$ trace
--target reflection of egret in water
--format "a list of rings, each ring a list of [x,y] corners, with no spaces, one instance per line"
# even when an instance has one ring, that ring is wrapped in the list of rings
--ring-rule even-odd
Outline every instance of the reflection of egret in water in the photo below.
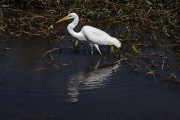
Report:
[[[89,90],[103,87],[108,84],[107,83],[110,78],[119,67],[119,64],[109,65],[104,66],[100,68],[98,68],[100,61],[98,61],[95,67],[92,68],[94,69],[89,71],[76,73],[70,76],[68,86],[68,96],[71,97],[67,100],[71,102],[76,102],[78,101],[78,97],[80,93],[79,90]],[[92,67],[91,65],[90,67]]]

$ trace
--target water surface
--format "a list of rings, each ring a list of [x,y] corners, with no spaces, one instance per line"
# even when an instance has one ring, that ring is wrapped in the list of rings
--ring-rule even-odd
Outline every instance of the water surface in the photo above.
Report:
[[[47,39],[24,39],[22,40],[14,40],[6,42],[0,42],[0,113],[1,119],[7,120],[34,119],[40,118],[41,119],[54,120],[58,119],[67,120],[77,119],[84,120],[122,119],[129,120],[160,120],[158,119],[167,120],[176,120],[180,119],[179,109],[180,107],[180,91],[177,85],[169,85],[169,83],[163,82],[158,83],[151,77],[147,77],[145,70],[134,71],[128,63],[122,62],[119,64],[112,64],[114,60],[107,47],[101,47],[102,53],[108,59],[103,59],[96,50],[93,57],[86,53],[91,49],[86,45],[80,45],[80,52],[77,53],[73,51],[68,42],[60,43],[61,52],[57,50],[52,53],[56,63],[60,65],[58,69],[54,64],[48,64],[43,58],[43,54],[47,51],[55,47],[59,47],[57,43]],[[140,60],[141,66],[143,69],[147,62],[146,60]],[[50,60],[49,56],[47,55],[45,60]],[[172,86],[174,90],[170,89]]]

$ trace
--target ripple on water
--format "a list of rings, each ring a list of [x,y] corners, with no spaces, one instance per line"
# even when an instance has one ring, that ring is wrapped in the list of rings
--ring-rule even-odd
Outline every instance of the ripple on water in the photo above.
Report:
[[[17,46],[12,48],[4,54],[0,53],[1,57],[0,62],[0,98],[1,107],[0,112],[8,114],[12,114],[8,109],[18,109],[20,108],[24,111],[32,112],[35,110],[38,112],[44,110],[50,112],[56,113],[59,111],[68,118],[72,119],[72,115],[78,118],[92,119],[94,115],[94,119],[105,117],[106,115],[115,116],[119,118],[124,115],[126,119],[129,116],[136,116],[139,118],[149,118],[154,116],[163,115],[167,112],[170,116],[175,115],[177,118],[179,114],[179,99],[176,94],[170,92],[152,79],[148,80],[143,69],[137,75],[128,64],[124,63],[112,65],[108,65],[109,61],[102,59],[95,54],[93,58],[86,54],[87,46],[80,49],[85,50],[77,54],[73,53],[72,49],[68,47],[63,48],[63,52],[59,55],[59,51],[52,54],[55,58],[55,62],[69,64],[66,66],[62,66],[58,69],[52,64],[47,64],[42,58],[44,52],[50,49],[45,41],[29,41],[31,40],[17,43]],[[39,68],[47,68],[47,70],[41,71],[35,71]]]

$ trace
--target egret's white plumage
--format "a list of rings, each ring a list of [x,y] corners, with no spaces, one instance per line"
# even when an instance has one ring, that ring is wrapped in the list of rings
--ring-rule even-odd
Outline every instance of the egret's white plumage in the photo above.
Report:
[[[72,23],[70,23],[67,27],[69,33],[74,37],[82,41],[84,41],[88,42],[88,43],[91,47],[91,52],[93,55],[93,47],[95,47],[102,56],[102,54],[100,50],[99,51],[99,46],[97,45],[113,45],[117,47],[118,48],[122,47],[121,46],[121,42],[115,38],[110,36],[110,35],[103,31],[97,28],[90,26],[84,26],[81,30],[80,32],[75,32],[73,29],[78,25],[79,19],[78,15],[75,13],[70,13],[69,15],[63,18],[56,22],[57,23],[70,19],[74,19]]]

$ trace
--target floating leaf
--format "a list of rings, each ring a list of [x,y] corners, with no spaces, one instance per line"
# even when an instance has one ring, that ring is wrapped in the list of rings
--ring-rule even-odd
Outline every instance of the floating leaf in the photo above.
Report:
[[[60,41],[64,38],[66,37],[64,36],[59,36],[57,39],[57,41]]]
[[[114,51],[114,47],[112,45],[111,47],[111,53],[115,52]]]
[[[133,50],[137,53],[138,53],[138,50],[136,46],[134,45],[132,45]]]
[[[3,27],[1,26],[0,25],[0,30],[5,31]]]
[[[147,75],[152,75],[153,74],[154,76],[154,71],[150,71],[145,74]]]
[[[173,79],[174,78],[179,82],[178,78],[175,73],[170,73],[169,79]]]
[[[145,1],[148,5],[152,5],[152,4],[149,0],[145,0]]]
[[[51,30],[53,29],[53,25],[50,25],[48,29]]]

